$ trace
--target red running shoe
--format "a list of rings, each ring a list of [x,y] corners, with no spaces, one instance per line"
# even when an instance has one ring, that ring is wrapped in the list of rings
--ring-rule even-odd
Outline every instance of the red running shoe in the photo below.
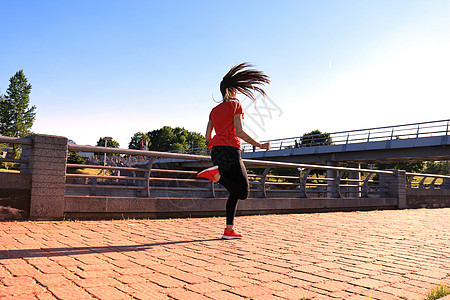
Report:
[[[224,233],[222,237],[225,239],[239,239],[243,237],[241,234],[237,233],[234,229],[231,231],[230,231],[226,228],[225,227]]]
[[[211,167],[202,171],[197,174],[197,177],[203,177],[208,179],[211,181],[215,181],[215,175],[218,174],[219,174],[218,167],[219,166],[215,166]]]

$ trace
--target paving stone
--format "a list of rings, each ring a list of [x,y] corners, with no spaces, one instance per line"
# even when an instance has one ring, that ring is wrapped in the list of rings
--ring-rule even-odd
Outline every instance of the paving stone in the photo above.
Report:
[[[117,289],[113,287],[89,287],[85,289],[93,296],[103,300],[115,300],[126,299],[130,299],[130,295],[128,295]]]
[[[399,210],[273,215],[237,217],[236,222],[245,237],[238,241],[225,241],[220,239],[225,218],[146,220],[115,220],[111,221],[43,222],[26,221],[16,222],[0,222],[0,297],[19,299],[128,299],[132,297],[136,299],[298,299],[303,296],[315,299],[377,299],[388,300],[406,297],[411,300],[422,299],[429,288],[438,283],[450,283],[450,253],[448,242],[450,208],[438,209]],[[261,232],[260,228],[277,227],[277,232]],[[165,228],[158,231],[153,228]]]

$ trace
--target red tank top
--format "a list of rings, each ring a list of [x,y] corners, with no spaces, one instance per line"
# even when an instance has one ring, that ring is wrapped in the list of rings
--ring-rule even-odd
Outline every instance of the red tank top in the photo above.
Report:
[[[232,101],[223,102],[213,108],[210,114],[209,118],[212,122],[215,133],[216,133],[209,143],[208,147],[210,150],[214,146],[232,146],[241,149],[241,139],[236,135],[236,131],[234,125],[233,117],[237,114],[242,114],[242,118],[244,115],[241,104],[237,101],[231,100]]]

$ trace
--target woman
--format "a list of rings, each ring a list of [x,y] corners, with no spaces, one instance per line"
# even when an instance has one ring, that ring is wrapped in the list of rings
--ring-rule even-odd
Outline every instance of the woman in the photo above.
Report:
[[[242,235],[238,233],[234,229],[234,221],[238,200],[247,198],[249,193],[249,184],[246,169],[241,158],[241,139],[254,146],[263,149],[270,150],[270,143],[266,143],[262,144],[256,141],[243,130],[243,121],[244,115],[241,104],[236,100],[237,93],[241,93],[256,102],[254,91],[255,91],[266,97],[262,85],[270,83],[269,77],[262,72],[252,69],[250,64],[246,63],[242,63],[230,69],[230,70],[223,78],[220,84],[220,89],[223,99],[221,103],[212,109],[210,114],[206,132],[206,140],[211,151],[211,158],[215,166],[200,172],[197,176],[204,177],[219,183],[225,187],[230,194],[226,204],[226,227],[224,231],[223,238],[228,239],[242,238]],[[212,132],[214,128],[216,134],[212,138]]]

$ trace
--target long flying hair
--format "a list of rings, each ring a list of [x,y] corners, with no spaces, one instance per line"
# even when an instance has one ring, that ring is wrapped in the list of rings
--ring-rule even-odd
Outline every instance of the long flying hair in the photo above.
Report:
[[[220,89],[223,99],[231,99],[231,92],[234,90],[239,92],[256,102],[256,98],[253,92],[259,92],[263,97],[267,97],[263,87],[266,84],[270,84],[270,80],[268,76],[261,71],[250,69],[254,66],[248,63],[242,63],[231,68],[228,72],[223,78],[220,84]]]

